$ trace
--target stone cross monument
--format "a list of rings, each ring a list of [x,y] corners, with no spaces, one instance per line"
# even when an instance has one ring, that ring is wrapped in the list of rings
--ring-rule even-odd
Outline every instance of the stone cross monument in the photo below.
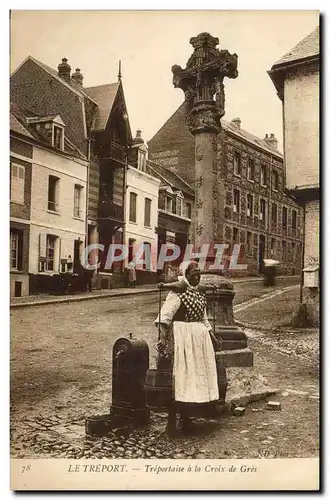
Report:
[[[217,135],[221,129],[221,119],[225,113],[224,77],[234,78],[238,77],[237,64],[238,54],[231,55],[227,50],[220,50],[216,48],[219,42],[218,38],[213,37],[207,33],[202,33],[197,36],[189,39],[194,51],[188,61],[185,70],[176,65],[172,67],[174,86],[182,89],[185,94],[185,101],[187,105],[187,121],[190,131],[195,138],[195,191],[196,195],[195,204],[195,231],[194,244],[197,249],[203,244],[213,244],[215,233],[214,199],[216,194],[217,156]]]
[[[176,65],[172,67],[174,86],[180,88],[184,91],[187,108],[187,121],[190,131],[195,139],[195,229],[194,244],[196,251],[204,244],[210,244],[210,262],[215,257],[211,253],[213,243],[222,243],[215,241],[216,223],[214,212],[214,205],[216,201],[217,161],[217,136],[221,129],[221,119],[225,113],[224,77],[233,78],[238,77],[237,64],[238,56],[216,48],[220,40],[207,33],[202,33],[190,40],[194,50],[184,69]],[[253,367],[253,355],[247,344],[247,338],[244,332],[235,324],[232,304],[234,296],[233,284],[214,271],[208,270],[202,275],[201,286],[205,287],[209,320],[213,323],[214,332],[218,342],[216,356],[221,400],[225,400],[227,383],[226,368],[231,370],[230,378],[234,381],[229,387],[233,396],[251,392],[254,385],[258,386],[258,375],[247,376],[241,367]]]

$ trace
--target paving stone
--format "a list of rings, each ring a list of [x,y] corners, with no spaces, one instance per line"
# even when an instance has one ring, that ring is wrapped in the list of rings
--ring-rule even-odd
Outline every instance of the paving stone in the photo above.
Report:
[[[233,412],[233,415],[236,416],[243,416],[245,413],[245,407],[236,407]]]
[[[283,408],[281,408],[281,402],[269,401],[266,406],[266,410],[275,411],[279,411]]]

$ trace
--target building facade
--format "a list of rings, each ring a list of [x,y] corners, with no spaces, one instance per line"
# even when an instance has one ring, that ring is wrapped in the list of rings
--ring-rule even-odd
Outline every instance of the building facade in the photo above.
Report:
[[[247,265],[246,274],[254,275],[261,271],[264,259],[273,258],[280,261],[279,272],[291,274],[300,273],[302,248],[301,209],[294,199],[286,193],[283,161],[283,157],[277,148],[277,141],[273,134],[266,135],[262,140],[241,128],[241,119],[237,118],[229,122],[221,119],[222,129],[218,137],[217,164],[214,169],[217,180],[212,195],[215,199],[215,227],[216,243],[228,244],[227,254],[231,254],[234,244],[240,244],[240,250],[238,263]],[[150,159],[181,176],[186,182],[195,188],[194,161],[193,138],[186,123],[184,102],[148,144]],[[192,221],[192,233],[198,230],[196,221]]]
[[[286,186],[304,207],[304,257],[303,264],[304,268],[312,267],[315,274],[319,264],[319,258],[320,246],[319,242],[320,218],[319,154],[319,123],[320,71],[319,26],[316,29],[273,65],[269,73],[283,106],[284,140],[284,149],[286,172]],[[310,287],[305,286],[303,296],[307,302],[312,299],[318,310],[319,294],[319,285]],[[307,273],[313,270],[309,269]]]
[[[170,251],[169,248],[179,248],[180,252],[175,259],[170,262],[169,268],[178,266],[184,257],[187,244],[191,243],[192,233],[192,221],[194,206],[194,192],[191,186],[175,173],[168,169],[152,161],[147,161],[147,168],[150,174],[158,178],[160,182],[159,189],[158,216],[158,224],[157,228],[158,242],[158,251],[157,249],[158,260],[161,253],[162,245],[165,245],[167,255],[173,256],[174,250]],[[168,265],[158,271],[160,276],[168,274]]]
[[[84,158],[79,156],[65,139],[65,124],[59,115],[51,116],[39,116],[22,110],[16,105],[11,106],[10,174],[11,178],[11,215],[10,228],[11,260],[10,264],[11,276],[11,295],[17,296],[35,292],[46,277],[61,273],[73,272],[80,267],[80,257],[85,243],[86,225],[86,197],[88,162]],[[22,284],[18,285],[20,275]]]
[[[112,243],[124,243],[124,221],[128,148],[132,140],[120,73],[118,82],[94,87],[84,87],[80,68],[73,73],[65,57],[58,66],[57,71],[30,56],[12,73],[10,84],[11,100],[22,108],[30,111],[39,116],[52,115],[59,115],[65,126],[65,136],[77,153],[88,160],[87,205],[87,243],[104,245],[104,251],[95,250],[88,256],[91,264],[99,264],[94,282],[96,286],[112,287],[121,284],[123,276],[123,263],[114,263],[111,269],[104,269],[109,248]]]
[[[125,227],[125,244],[128,249],[128,254],[125,260],[125,266],[127,269],[129,263],[135,262],[136,266],[136,276],[137,284],[151,283],[157,281],[157,259],[158,237],[157,233],[158,219],[158,201],[160,180],[151,175],[147,171],[147,147],[141,137],[141,131],[138,130],[129,154],[129,164],[127,174],[126,209],[125,218],[126,222]]]

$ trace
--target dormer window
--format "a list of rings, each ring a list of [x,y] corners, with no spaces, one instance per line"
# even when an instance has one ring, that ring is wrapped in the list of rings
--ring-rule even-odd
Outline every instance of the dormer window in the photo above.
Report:
[[[57,149],[63,150],[64,148],[64,130],[63,128],[59,126],[54,124],[53,127],[53,141],[52,145]]]
[[[38,133],[49,143],[55,148],[62,151],[64,150],[64,134],[65,124],[60,116],[61,115],[49,115],[45,116],[41,116],[27,117],[27,122],[34,125]]]
[[[138,169],[142,171],[145,171],[146,165],[146,152],[141,150],[139,150],[138,153]]]

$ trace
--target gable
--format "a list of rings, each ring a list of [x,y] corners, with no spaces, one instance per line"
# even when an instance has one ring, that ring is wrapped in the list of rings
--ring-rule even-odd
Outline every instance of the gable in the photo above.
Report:
[[[70,141],[84,154],[87,155],[87,139],[86,121],[84,105],[84,98],[79,96],[74,89],[70,89],[70,85],[64,85],[43,68],[37,64],[29,57],[12,75],[10,79],[10,96],[11,100],[22,108],[30,111],[35,115],[43,116],[48,115],[60,115],[61,119],[65,124],[65,133]]]

